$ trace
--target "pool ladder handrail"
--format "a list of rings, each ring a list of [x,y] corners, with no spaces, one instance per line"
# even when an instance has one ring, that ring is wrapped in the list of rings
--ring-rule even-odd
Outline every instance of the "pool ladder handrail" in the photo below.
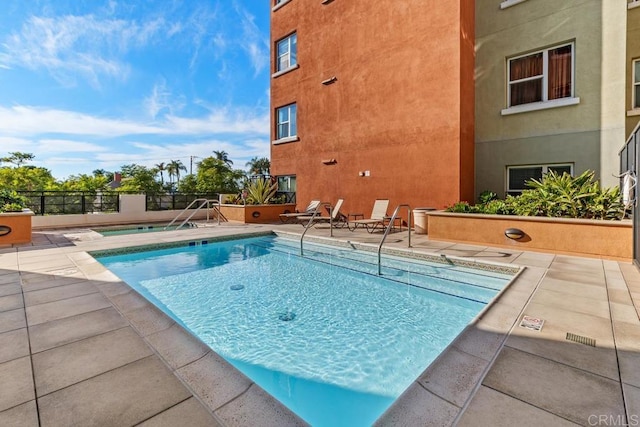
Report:
[[[207,223],[209,220],[209,210],[211,207],[211,203],[217,203],[213,207],[217,217],[217,225],[220,225],[220,219],[222,215],[220,209],[221,204],[220,199],[207,199],[199,198],[195,199],[174,218],[168,225],[163,228],[166,230],[172,225],[186,212],[195,204],[198,202],[201,202],[199,206],[178,226],[177,225],[176,230],[181,228],[198,212],[204,207],[207,206]]]
[[[407,222],[408,234],[408,247],[411,248],[411,209],[409,204],[399,204],[395,209],[387,225],[383,236],[378,246],[377,252],[378,264],[378,275],[382,275],[381,270],[381,250],[386,238],[394,224],[396,218],[399,211],[401,207],[406,207],[408,211],[408,218]]]
[[[332,222],[333,216],[332,211],[333,213],[333,207],[330,203],[326,202],[322,202],[316,206],[311,217],[305,227],[300,239],[300,256],[302,257],[304,256],[303,247],[303,241],[304,237],[308,230],[312,226],[314,221],[319,213],[322,206],[328,207],[329,213],[330,237],[333,237],[333,229]]]

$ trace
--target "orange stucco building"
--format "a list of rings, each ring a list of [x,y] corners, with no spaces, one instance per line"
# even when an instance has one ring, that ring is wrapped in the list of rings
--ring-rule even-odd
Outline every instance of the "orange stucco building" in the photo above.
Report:
[[[339,198],[345,199],[344,212],[369,214],[376,198],[390,198],[390,212],[399,203],[409,203],[412,207],[429,206],[441,208],[458,200],[474,200],[474,0],[404,0],[400,2],[373,2],[365,0],[271,0],[273,8],[271,17],[272,67],[271,95],[272,115],[271,173],[295,190],[299,210],[313,199],[334,202]]]

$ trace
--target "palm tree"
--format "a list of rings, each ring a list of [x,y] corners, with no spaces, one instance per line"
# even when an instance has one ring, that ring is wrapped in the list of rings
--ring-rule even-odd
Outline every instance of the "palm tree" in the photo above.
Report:
[[[167,170],[171,177],[176,176],[176,182],[179,183],[180,179],[180,171],[187,171],[187,169],[181,161],[182,160],[171,160],[167,166]]]
[[[249,167],[249,173],[251,174],[260,175],[269,174],[270,170],[270,162],[268,158],[262,157],[264,158],[253,157],[250,161],[246,163],[246,166]]]
[[[230,167],[233,165],[233,161],[228,158],[228,153],[224,151],[220,151],[214,150],[213,152],[215,156],[216,159],[222,161]]]
[[[155,165],[155,168],[158,173],[160,173],[161,179],[161,184],[164,185],[164,181],[163,172],[167,169],[164,162],[162,162]]]

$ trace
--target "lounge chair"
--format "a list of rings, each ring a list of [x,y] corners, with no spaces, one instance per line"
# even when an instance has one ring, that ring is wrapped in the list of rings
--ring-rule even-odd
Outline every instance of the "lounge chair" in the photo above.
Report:
[[[319,206],[321,202],[318,200],[312,200],[306,208],[304,212],[284,213],[279,215],[281,222],[286,223],[292,221],[297,221],[300,217],[313,215],[315,211]]]
[[[336,227],[342,227],[347,225],[347,216],[340,212],[341,207],[344,201],[343,199],[338,199],[334,207],[330,210],[332,216],[323,216],[317,215],[314,219],[312,214],[298,217],[298,221],[303,225],[305,225],[313,218],[314,224],[319,223],[329,223]]]
[[[364,219],[359,219],[348,221],[348,226],[351,231],[355,230],[359,226],[361,225],[365,227],[369,233],[373,233],[378,226],[385,227],[385,219],[389,203],[389,199],[377,199],[374,204],[370,218]]]

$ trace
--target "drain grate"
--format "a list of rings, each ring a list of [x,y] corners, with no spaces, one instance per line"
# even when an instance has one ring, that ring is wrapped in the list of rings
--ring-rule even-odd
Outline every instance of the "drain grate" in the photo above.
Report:
[[[572,341],[578,343],[594,347],[596,347],[596,340],[591,338],[567,332],[566,336],[566,340]]]

